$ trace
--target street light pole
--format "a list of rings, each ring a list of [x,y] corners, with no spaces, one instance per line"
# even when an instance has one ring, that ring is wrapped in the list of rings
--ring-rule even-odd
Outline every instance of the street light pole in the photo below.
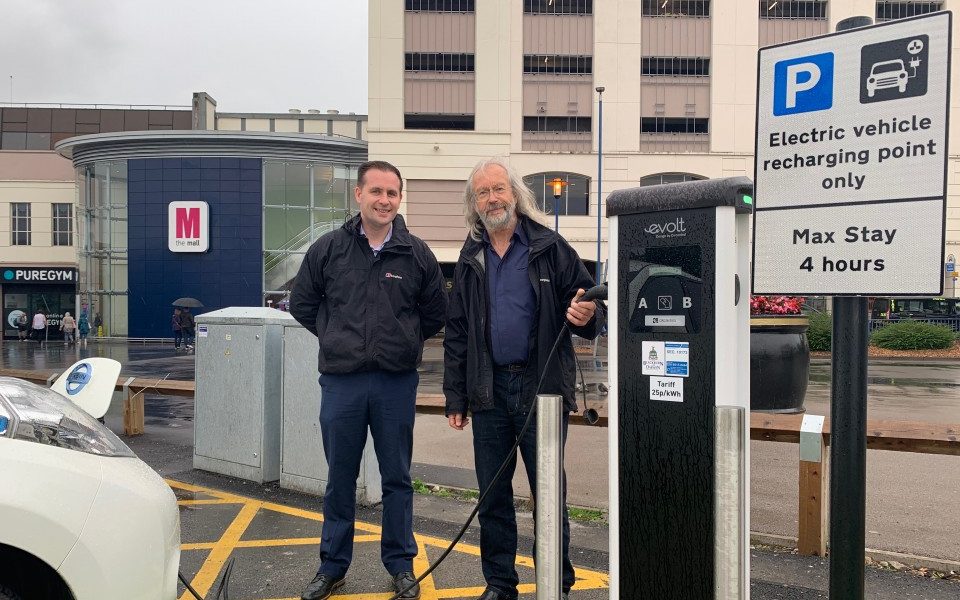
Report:
[[[602,202],[602,132],[603,128],[602,113],[602,93],[606,90],[602,85],[595,88],[599,95],[598,126],[598,160],[597,183],[597,258],[595,270],[595,283],[601,284],[601,252],[602,212],[601,208]]]
[[[548,182],[551,186],[554,199],[554,206],[553,206],[555,217],[555,231],[558,232],[559,228],[559,205],[560,199],[563,193],[563,189],[568,183],[559,177],[555,177],[554,179]]]

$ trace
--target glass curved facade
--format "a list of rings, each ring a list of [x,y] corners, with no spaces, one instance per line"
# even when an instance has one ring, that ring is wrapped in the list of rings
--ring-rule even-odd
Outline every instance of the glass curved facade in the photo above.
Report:
[[[78,263],[79,271],[78,292],[82,311],[87,312],[93,335],[97,335],[96,324],[103,327],[103,335],[126,336],[128,319],[128,275],[127,160],[103,161],[78,167],[77,171],[79,244],[78,242]]]
[[[265,304],[275,304],[286,300],[305,252],[316,239],[342,225],[350,216],[352,193],[357,178],[357,167],[296,161],[265,161],[263,166],[264,178],[264,239],[263,253],[264,266],[263,287]]]

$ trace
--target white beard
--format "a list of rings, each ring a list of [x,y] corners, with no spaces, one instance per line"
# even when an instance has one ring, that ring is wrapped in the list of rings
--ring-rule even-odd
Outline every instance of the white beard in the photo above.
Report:
[[[502,204],[503,212],[499,215],[493,216],[486,212],[482,213],[478,213],[479,218],[488,232],[498,231],[507,228],[512,225],[515,215],[515,209],[516,203],[513,199]]]

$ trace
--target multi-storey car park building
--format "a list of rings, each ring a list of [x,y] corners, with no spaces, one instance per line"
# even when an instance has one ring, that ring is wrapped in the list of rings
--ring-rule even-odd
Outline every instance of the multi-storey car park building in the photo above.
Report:
[[[833,32],[838,22],[850,16],[869,15],[877,22],[954,8],[958,1],[796,0],[371,0],[369,15],[369,154],[395,163],[407,178],[405,211],[411,230],[428,241],[442,263],[454,263],[464,238],[461,194],[470,169],[479,159],[493,155],[506,155],[533,187],[547,212],[559,212],[559,229],[592,268],[598,257],[597,237],[606,195],[613,190],[640,185],[753,174],[757,48]],[[960,255],[960,192],[957,186],[958,123],[951,127],[950,190],[946,255]],[[567,183],[556,206],[549,182],[558,176]],[[955,280],[945,276],[945,293],[955,295]],[[599,248],[601,265],[607,256],[605,242]],[[597,168],[602,138],[602,172]],[[954,89],[959,80],[954,62]]]

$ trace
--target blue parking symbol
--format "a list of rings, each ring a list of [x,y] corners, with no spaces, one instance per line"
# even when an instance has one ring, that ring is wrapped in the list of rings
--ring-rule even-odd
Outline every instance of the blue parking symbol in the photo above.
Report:
[[[785,60],[776,63],[774,70],[774,103],[773,112],[775,116],[826,110],[832,108],[833,92],[834,58],[833,52],[814,55]]]

